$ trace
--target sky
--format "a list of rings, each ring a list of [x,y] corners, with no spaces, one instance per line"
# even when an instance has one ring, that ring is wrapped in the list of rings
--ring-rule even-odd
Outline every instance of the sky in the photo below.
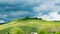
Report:
[[[54,21],[55,20],[60,20],[60,0],[0,0],[0,23],[7,22],[18,18],[22,18],[27,16],[30,17],[35,17],[42,18],[44,20]]]

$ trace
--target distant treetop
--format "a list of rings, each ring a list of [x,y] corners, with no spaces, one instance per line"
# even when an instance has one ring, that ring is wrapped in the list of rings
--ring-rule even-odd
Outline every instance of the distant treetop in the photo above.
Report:
[[[27,17],[22,18],[26,20],[27,19],[35,19],[42,20],[42,18],[35,17],[33,18]]]

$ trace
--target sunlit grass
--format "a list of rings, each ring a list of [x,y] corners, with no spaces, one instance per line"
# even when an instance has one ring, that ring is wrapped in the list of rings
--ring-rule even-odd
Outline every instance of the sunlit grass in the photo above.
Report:
[[[26,27],[26,31],[30,32],[29,29],[33,30],[31,29],[33,28],[38,29],[36,31],[41,29],[52,30],[50,31],[54,30],[52,31],[57,30],[55,31],[60,30],[60,22],[47,21],[43,20],[31,19],[27,19],[29,20],[17,20],[11,21],[11,22],[6,24],[0,25],[0,30],[3,30],[7,28],[18,27],[16,26],[20,27],[24,27],[22,26]],[[25,31],[24,28],[23,30]],[[27,29],[28,29],[28,30],[27,31]]]

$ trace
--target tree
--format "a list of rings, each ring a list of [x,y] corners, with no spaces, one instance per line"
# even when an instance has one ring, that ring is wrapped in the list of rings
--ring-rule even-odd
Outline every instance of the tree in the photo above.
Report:
[[[42,18],[39,18],[39,20],[42,20]]]
[[[39,19],[36,17],[32,18],[35,19]]]
[[[29,17],[25,17],[22,19],[29,19]]]

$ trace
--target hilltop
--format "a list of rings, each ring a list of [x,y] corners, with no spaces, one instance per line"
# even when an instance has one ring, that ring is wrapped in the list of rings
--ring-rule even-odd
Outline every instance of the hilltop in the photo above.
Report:
[[[19,27],[23,29],[24,31],[28,33],[29,32],[33,32],[31,31],[36,32],[37,32],[38,29],[49,29],[53,30],[51,29],[56,28],[60,30],[59,28],[60,26],[60,22],[49,21],[37,19],[36,18],[34,19],[17,19],[5,24],[0,25],[0,33],[2,34],[6,34],[6,32],[8,32],[11,28],[15,27]]]

